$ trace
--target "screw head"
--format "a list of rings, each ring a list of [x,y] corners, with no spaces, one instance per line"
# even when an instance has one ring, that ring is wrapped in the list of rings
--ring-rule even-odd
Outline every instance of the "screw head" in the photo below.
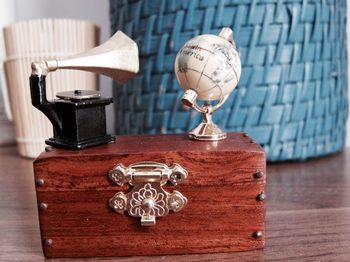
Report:
[[[246,133],[243,133],[243,137],[248,137],[250,136]]]
[[[51,239],[45,239],[44,241],[44,245],[47,246],[52,246],[53,242],[53,240]]]
[[[252,236],[254,237],[252,238],[259,239],[263,236],[263,232],[261,231],[255,231]]]
[[[39,178],[35,180],[36,187],[37,186],[43,186],[45,182],[43,179]]]
[[[261,171],[257,171],[257,172],[253,174],[255,175],[253,175],[255,179],[259,179],[263,177],[264,175],[265,174]]]
[[[148,197],[149,198],[146,198],[142,201],[141,206],[144,211],[148,212],[152,211],[156,204],[154,200],[153,199]]]
[[[39,209],[42,210],[46,210],[48,208],[48,204],[42,202],[42,203],[39,204]]]
[[[262,191],[259,195],[258,194],[256,198],[257,200],[258,201],[264,201],[266,198],[266,194],[263,192]]]

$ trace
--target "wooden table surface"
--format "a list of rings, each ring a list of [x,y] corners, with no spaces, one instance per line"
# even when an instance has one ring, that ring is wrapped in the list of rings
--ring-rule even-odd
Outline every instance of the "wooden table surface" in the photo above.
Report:
[[[285,260],[298,261],[350,261],[350,148],[344,152],[326,157],[300,162],[272,164],[268,165],[267,182],[267,209],[266,220],[267,242],[264,250],[234,253],[151,257],[138,257],[98,259],[98,261],[226,261],[281,261]],[[18,157],[14,146],[0,147],[0,261],[33,261],[37,262],[45,260],[42,253],[41,248],[32,165],[32,161]],[[56,259],[50,261],[69,261],[69,259]],[[75,258],[74,261],[92,261],[93,259],[80,260]]]

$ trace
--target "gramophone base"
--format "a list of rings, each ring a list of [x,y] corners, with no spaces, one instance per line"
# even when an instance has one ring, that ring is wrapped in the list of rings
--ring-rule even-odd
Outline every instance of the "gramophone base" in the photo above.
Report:
[[[115,137],[110,135],[106,135],[106,136],[99,137],[72,142],[73,141],[68,141],[53,137],[46,140],[45,141],[46,144],[57,148],[72,149],[74,150],[86,148],[103,144],[106,144],[114,141]]]
[[[192,129],[189,133],[189,138],[194,140],[211,141],[215,141],[224,139],[227,137],[226,132],[224,132],[215,124],[211,122],[210,123],[206,123],[202,122],[196,128]]]

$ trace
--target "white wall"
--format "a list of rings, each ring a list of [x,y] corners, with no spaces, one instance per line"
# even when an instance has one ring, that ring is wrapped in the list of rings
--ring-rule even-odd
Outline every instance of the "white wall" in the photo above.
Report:
[[[3,60],[4,62],[6,56],[5,53],[5,49],[4,44],[3,35],[0,31],[0,85],[1,89],[0,98],[0,111],[3,110],[5,111],[8,119],[12,120],[12,116],[8,99],[3,99],[3,97],[8,97],[8,94],[6,86],[5,75],[3,66]],[[11,0],[0,0],[0,30],[6,25],[11,23],[16,20],[16,15],[15,2]]]
[[[350,0],[347,0],[347,38],[348,60],[348,79],[349,77],[350,75],[350,38],[350,20],[349,22],[350,16]],[[348,117],[347,128],[347,138],[346,145],[349,146],[350,146],[350,117]],[[348,80],[348,101],[350,101],[350,80],[349,78]]]
[[[7,98],[8,96],[3,65],[3,62],[5,58],[5,54],[3,36],[0,31],[0,93],[0,145],[14,143],[15,137],[14,127],[12,123],[9,119],[12,119],[11,111],[9,102]],[[15,21],[16,17],[15,16],[15,6],[13,1],[9,0],[0,0],[0,30],[4,26]]]
[[[15,2],[16,8],[16,18],[18,21],[38,18],[72,18],[92,21],[100,27],[101,36],[100,41],[101,43],[107,40],[110,36],[109,9],[109,0],[11,0]],[[102,95],[110,97],[112,96],[112,79],[102,76],[100,78],[100,87]],[[114,127],[113,106],[111,105],[107,107],[107,128],[109,133],[114,133]]]

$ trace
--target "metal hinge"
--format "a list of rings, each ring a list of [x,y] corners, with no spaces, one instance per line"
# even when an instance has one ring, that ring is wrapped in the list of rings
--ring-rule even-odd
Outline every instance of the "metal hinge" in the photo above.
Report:
[[[109,178],[116,184],[121,186],[127,183],[134,187],[126,195],[122,192],[117,192],[109,201],[109,206],[122,215],[126,210],[131,217],[141,217],[141,226],[151,226],[156,224],[156,217],[162,217],[167,215],[170,209],[175,212],[179,211],[187,204],[188,200],[179,192],[174,190],[171,194],[162,188],[169,180],[175,186],[185,180],[187,176],[188,172],[177,163],[170,167],[164,164],[155,162],[138,162],[126,167],[120,164],[113,168],[109,173]]]

